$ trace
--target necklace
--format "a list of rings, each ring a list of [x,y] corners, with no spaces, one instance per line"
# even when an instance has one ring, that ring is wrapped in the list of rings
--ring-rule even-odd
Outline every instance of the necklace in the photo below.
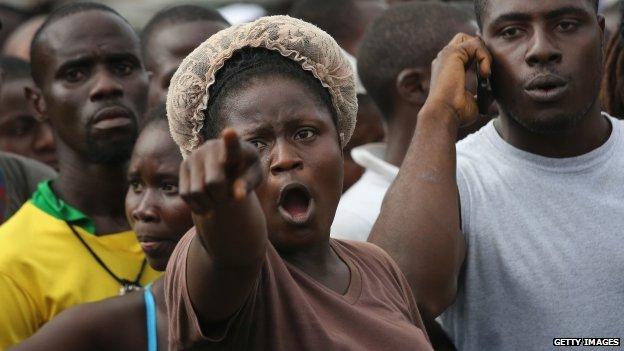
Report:
[[[141,286],[139,282],[142,276],[145,269],[146,263],[146,259],[143,260],[139,273],[134,281],[130,281],[124,278],[120,278],[109,269],[109,268],[76,231],[74,227],[70,223],[66,221],[66,223],[76,237],[82,244],[92,256],[99,265],[115,280],[121,285],[119,292],[119,295],[122,296],[130,292],[135,291],[141,290]]]

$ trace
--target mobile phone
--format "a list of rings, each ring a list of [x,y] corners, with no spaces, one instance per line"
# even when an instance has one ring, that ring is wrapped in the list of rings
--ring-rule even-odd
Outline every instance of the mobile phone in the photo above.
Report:
[[[489,108],[493,101],[492,96],[492,90],[489,77],[486,79],[482,77],[480,73],[479,65],[477,62],[476,66],[477,86],[477,93],[476,97],[479,115],[489,115]]]

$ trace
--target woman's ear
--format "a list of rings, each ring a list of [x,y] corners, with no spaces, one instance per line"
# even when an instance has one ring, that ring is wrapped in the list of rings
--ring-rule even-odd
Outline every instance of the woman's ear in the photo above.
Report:
[[[28,86],[24,88],[24,93],[29,104],[31,106],[34,108],[36,115],[36,119],[40,121],[44,121],[48,119],[47,114],[47,110],[45,102],[42,96],[41,91],[37,88]]]
[[[425,102],[428,95],[430,79],[430,74],[429,70],[421,68],[408,68],[403,70],[397,75],[396,82],[396,87],[399,98],[411,104],[422,106]]]

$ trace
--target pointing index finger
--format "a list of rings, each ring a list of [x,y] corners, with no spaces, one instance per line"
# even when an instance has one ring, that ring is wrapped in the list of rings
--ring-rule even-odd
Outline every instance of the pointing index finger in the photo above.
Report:
[[[238,135],[233,129],[229,128],[224,130],[221,135],[224,141],[225,147],[225,164],[227,167],[236,166],[240,158],[241,152],[241,144]]]

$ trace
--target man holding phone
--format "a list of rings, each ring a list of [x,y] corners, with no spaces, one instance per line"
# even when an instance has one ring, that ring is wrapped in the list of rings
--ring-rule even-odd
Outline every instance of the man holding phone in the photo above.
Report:
[[[476,0],[475,7],[483,38],[461,34],[455,37],[433,62],[430,94],[419,114],[414,138],[397,178],[386,197],[384,215],[379,218],[369,240],[382,246],[395,258],[410,281],[424,313],[434,316],[441,314],[446,330],[460,350],[529,350],[550,348],[557,337],[624,337],[622,285],[624,230],[624,130],[622,122],[601,113],[598,98],[602,68],[604,19],[597,14],[597,0]],[[467,68],[477,60],[482,76],[491,80],[492,96],[499,105],[500,117],[455,146],[457,128],[477,118],[477,100],[464,88]]]

